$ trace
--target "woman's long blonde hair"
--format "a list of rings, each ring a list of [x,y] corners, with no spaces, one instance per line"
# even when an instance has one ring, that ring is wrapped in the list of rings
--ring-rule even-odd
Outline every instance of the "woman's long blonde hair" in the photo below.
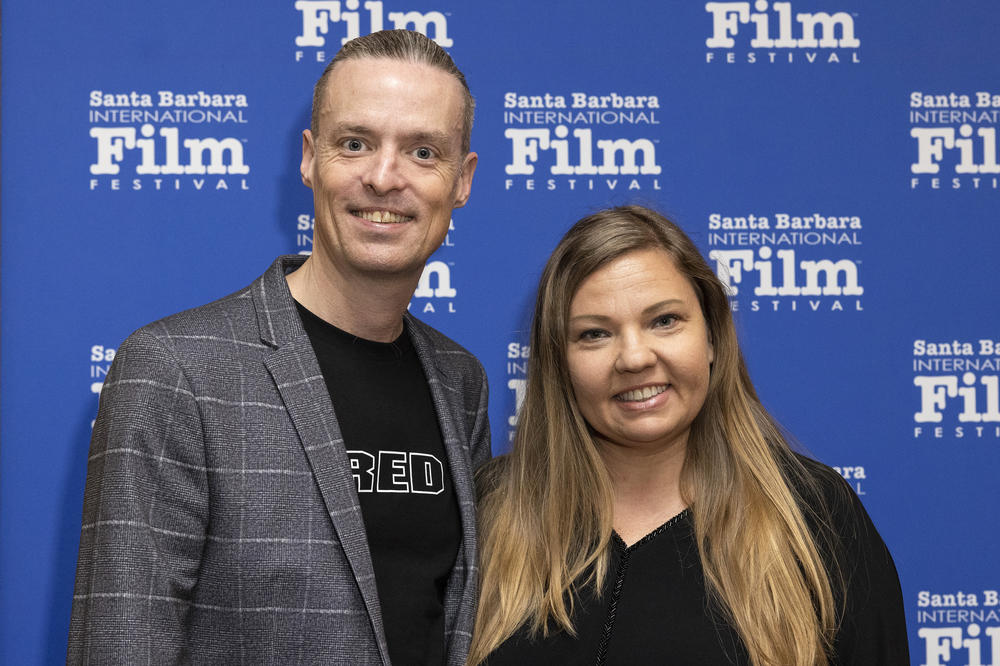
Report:
[[[482,552],[481,597],[469,662],[476,665],[525,623],[537,635],[558,627],[573,634],[573,588],[592,583],[600,587],[607,572],[613,513],[611,481],[573,396],[566,360],[569,302],[584,279],[605,264],[630,251],[659,247],[667,252],[696,289],[715,351],[706,401],[692,425],[681,480],[681,490],[691,512],[709,598],[738,631],[755,666],[825,665],[839,619],[834,597],[837,573],[828,570],[820,553],[828,545],[809,528],[826,524],[826,516],[812,514],[800,494],[812,485],[807,474],[756,395],[738,345],[725,289],[688,237],[676,225],[648,208],[631,206],[604,210],[577,222],[563,238],[548,261],[541,277],[532,326],[527,387],[511,452],[482,469],[479,475]]]

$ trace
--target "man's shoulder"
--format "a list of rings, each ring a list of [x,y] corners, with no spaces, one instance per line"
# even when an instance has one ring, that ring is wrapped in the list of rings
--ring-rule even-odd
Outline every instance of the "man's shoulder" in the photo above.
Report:
[[[202,334],[206,335],[227,333],[235,329],[240,330],[247,328],[246,324],[252,322],[254,313],[251,284],[228,295],[205,304],[172,314],[146,325],[141,329],[157,337],[169,337],[188,334],[193,335]]]
[[[153,338],[170,347],[184,340],[211,340],[215,338],[234,338],[244,340],[256,329],[254,310],[250,285],[226,296],[202,305],[169,315],[145,325],[130,335],[128,339],[137,338]]]
[[[281,257],[262,275],[248,285],[228,295],[202,305],[172,314],[145,325],[130,335],[123,347],[141,340],[154,341],[170,349],[181,351],[193,348],[208,348],[221,346],[268,347],[262,340],[265,336],[261,330],[259,309],[271,308],[262,314],[276,318],[289,314],[281,311],[290,309],[278,303],[282,294],[276,293],[275,271],[280,269],[282,260],[286,257]]]

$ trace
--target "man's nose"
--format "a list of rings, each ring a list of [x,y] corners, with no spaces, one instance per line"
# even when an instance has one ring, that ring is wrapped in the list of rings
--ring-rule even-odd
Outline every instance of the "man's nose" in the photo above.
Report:
[[[377,195],[382,195],[402,187],[404,183],[400,160],[400,156],[395,150],[379,149],[370,159],[366,169],[363,174],[363,184],[368,187]]]

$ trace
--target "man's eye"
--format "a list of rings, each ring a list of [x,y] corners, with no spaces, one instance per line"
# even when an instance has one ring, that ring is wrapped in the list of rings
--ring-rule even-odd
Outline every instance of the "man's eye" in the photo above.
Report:
[[[363,149],[363,144],[360,140],[356,139],[348,139],[344,144],[346,149],[350,151],[355,152],[359,151]]]
[[[425,160],[429,159],[433,156],[433,152],[429,148],[425,147],[419,147],[414,153],[418,159]]]

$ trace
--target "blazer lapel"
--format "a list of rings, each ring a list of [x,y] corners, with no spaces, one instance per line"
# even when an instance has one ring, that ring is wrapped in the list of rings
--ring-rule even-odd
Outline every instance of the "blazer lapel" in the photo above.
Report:
[[[436,354],[433,344],[410,316],[406,315],[404,319],[412,341],[423,366],[437,414],[459,507],[463,538],[464,595],[461,602],[464,607],[476,587],[476,581],[471,579],[477,559],[475,500],[468,435],[463,427],[467,420],[463,398],[463,384],[461,380],[452,377],[453,370],[444,357]],[[458,613],[475,611],[470,609],[456,609]]]
[[[300,438],[322,496],[346,557],[354,574],[371,621],[383,662],[389,664],[389,657],[371,557],[357,491],[341,433],[323,377],[310,342],[304,330],[284,277],[300,257],[280,257],[271,268],[252,288],[262,340],[274,349],[264,362],[274,380],[290,418]]]
[[[471,453],[469,449],[468,435],[462,428],[467,420],[462,392],[463,388],[462,382],[451,377],[452,367],[439,361],[431,342],[407,315],[406,322],[408,331],[427,378],[438,419],[459,501],[464,535],[475,534],[473,527],[475,521],[474,498],[471,491],[474,486],[471,468]]]

